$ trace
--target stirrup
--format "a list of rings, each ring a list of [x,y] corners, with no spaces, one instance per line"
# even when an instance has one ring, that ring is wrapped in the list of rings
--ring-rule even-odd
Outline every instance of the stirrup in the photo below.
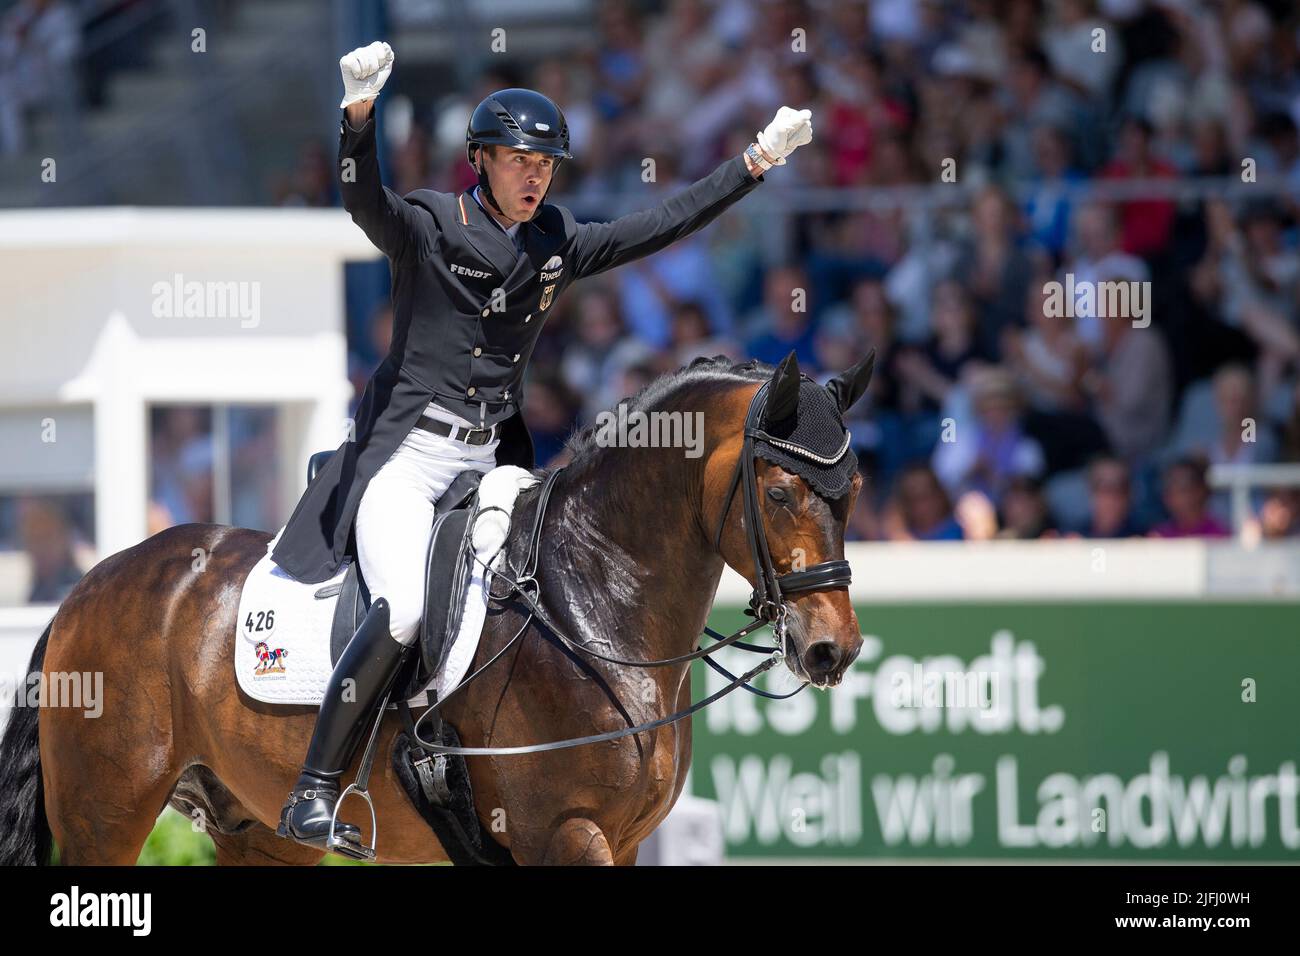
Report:
[[[326,842],[326,849],[352,859],[367,862],[374,862],[376,858],[375,846],[377,841],[377,820],[373,802],[368,790],[354,782],[346,787],[340,794],[335,803]],[[335,829],[337,824],[339,808],[347,796],[354,793],[367,803],[371,819],[371,842],[367,844],[351,841],[335,834]]]

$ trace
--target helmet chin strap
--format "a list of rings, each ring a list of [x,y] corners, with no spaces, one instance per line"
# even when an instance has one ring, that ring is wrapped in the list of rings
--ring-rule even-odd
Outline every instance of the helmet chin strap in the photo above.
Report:
[[[484,147],[479,145],[476,151],[478,162],[476,168],[478,183],[483,195],[489,204],[502,216],[510,218],[501,208],[494,195],[490,185],[484,158]]]

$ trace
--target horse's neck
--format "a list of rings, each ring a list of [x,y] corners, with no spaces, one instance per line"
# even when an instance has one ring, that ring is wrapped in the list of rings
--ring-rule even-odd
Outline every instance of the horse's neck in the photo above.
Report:
[[[551,611],[575,639],[607,655],[644,660],[678,656],[694,649],[722,572],[722,561],[696,531],[689,503],[667,492],[651,475],[646,475],[635,493],[620,495],[617,507],[608,507],[609,496],[595,493],[593,483],[580,480],[557,486],[547,509],[538,576]],[[608,483],[618,479],[608,475],[599,480]]]

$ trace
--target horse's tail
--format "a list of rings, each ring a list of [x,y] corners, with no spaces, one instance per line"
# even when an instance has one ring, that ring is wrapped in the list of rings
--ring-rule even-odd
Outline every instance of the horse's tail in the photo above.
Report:
[[[45,812],[38,734],[40,707],[23,706],[27,702],[21,699],[27,688],[26,681],[21,681],[16,691],[16,699],[0,742],[0,866],[27,865],[45,865],[49,862],[52,838]],[[40,638],[32,654],[27,673],[41,673],[51,628],[52,621]]]

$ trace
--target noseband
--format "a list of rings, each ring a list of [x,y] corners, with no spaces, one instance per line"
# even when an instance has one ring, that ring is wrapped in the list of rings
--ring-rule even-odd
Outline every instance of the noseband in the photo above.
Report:
[[[828,459],[798,445],[772,436],[758,425],[766,405],[766,397],[770,382],[765,382],[752,397],[744,424],[744,441],[714,538],[715,549],[721,554],[721,538],[738,484],[743,490],[743,524],[755,571],[755,584],[750,600],[750,609],[756,618],[772,623],[780,622],[785,615],[784,596],[820,589],[847,587],[851,584],[851,568],[845,559],[824,561],[800,571],[778,574],[773,564],[763,526],[756,476],[756,441],[761,440],[820,465],[834,464],[842,458],[849,446],[849,435],[835,457]]]

